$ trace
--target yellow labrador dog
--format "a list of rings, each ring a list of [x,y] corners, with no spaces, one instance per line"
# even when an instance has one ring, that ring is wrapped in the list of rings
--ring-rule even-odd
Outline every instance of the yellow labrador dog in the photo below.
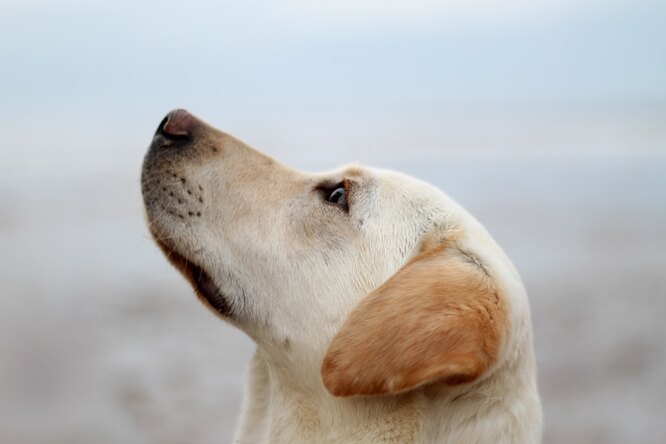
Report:
[[[353,166],[322,174],[308,174],[289,168],[181,110],[172,111],[159,126],[143,164],[142,189],[150,230],[169,260],[190,281],[202,302],[224,319],[246,332],[257,344],[235,443],[510,443],[525,444],[540,442],[542,415],[536,383],[529,308],[526,293],[516,269],[479,222],[438,189],[396,172]]]

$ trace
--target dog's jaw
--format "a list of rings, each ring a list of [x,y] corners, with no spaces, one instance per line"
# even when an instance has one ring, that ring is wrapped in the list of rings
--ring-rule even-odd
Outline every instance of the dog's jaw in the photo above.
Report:
[[[170,247],[164,242],[154,235],[155,241],[162,250],[167,258],[171,263],[184,277],[191,284],[200,300],[213,311],[219,315],[226,318],[234,318],[234,311],[229,299],[222,292],[210,276],[202,267],[191,261],[181,254],[175,249]]]

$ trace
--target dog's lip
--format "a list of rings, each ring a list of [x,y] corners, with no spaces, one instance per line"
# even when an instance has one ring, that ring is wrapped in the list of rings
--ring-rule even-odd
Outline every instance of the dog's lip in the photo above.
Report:
[[[220,290],[208,273],[200,266],[186,257],[177,250],[156,237],[156,241],[168,259],[192,285],[197,295],[202,302],[214,311],[224,317],[231,317],[232,313],[232,309],[228,300]]]
[[[190,264],[193,284],[197,293],[204,301],[208,306],[221,315],[229,318],[231,314],[231,308],[227,299],[207,273],[200,267],[191,263]]]

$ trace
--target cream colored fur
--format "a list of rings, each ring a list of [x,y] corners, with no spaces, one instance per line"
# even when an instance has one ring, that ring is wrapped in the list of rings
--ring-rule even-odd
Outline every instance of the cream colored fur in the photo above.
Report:
[[[232,309],[224,319],[246,332],[258,345],[249,368],[248,386],[234,442],[239,444],[350,443],[540,443],[541,410],[536,381],[528,298],[516,269],[484,228],[469,214],[439,189],[396,172],[353,166],[322,174],[308,174],[290,169],[198,120],[191,142],[171,142],[157,136],[145,160],[142,185],[151,232],[175,264],[174,256],[195,264],[208,274]],[[424,304],[426,298],[457,323],[455,329],[427,329],[414,322],[413,333],[386,339],[405,319],[395,313],[382,331],[381,324],[367,335],[368,353],[346,349],[365,327],[361,303],[433,243],[449,256],[437,264],[446,271],[451,259],[463,277],[454,285],[446,273],[425,267],[418,272],[441,285],[437,292],[428,287],[403,297],[400,289],[391,294],[401,304]],[[349,187],[349,214],[326,201],[320,185],[333,185],[345,179]],[[479,300],[481,305],[465,319],[458,317],[458,305]],[[341,351],[329,368],[322,366],[335,337]],[[476,374],[462,370],[456,359],[480,359]],[[443,350],[436,349],[453,333],[464,335]],[[404,381],[405,368],[411,368],[414,379],[400,386],[393,381]],[[488,341],[488,352],[476,352],[476,341]],[[372,395],[358,395],[359,387],[375,387]],[[428,377],[421,376],[422,366],[434,366]],[[336,383],[338,388],[324,385],[322,374]],[[455,285],[456,299],[446,296]],[[401,340],[409,341],[401,348],[393,347]],[[398,290],[407,281],[396,278]],[[404,350],[390,357],[391,350]]]

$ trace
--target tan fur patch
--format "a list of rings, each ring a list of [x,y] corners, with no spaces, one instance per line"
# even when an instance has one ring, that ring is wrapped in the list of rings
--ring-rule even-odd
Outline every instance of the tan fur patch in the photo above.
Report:
[[[402,392],[436,380],[448,385],[467,383],[476,380],[497,360],[508,322],[505,303],[490,279],[480,267],[454,246],[441,245],[434,247],[427,247],[376,290],[366,297],[351,314],[333,341],[324,359],[321,371],[325,387],[335,396],[370,395]]]

